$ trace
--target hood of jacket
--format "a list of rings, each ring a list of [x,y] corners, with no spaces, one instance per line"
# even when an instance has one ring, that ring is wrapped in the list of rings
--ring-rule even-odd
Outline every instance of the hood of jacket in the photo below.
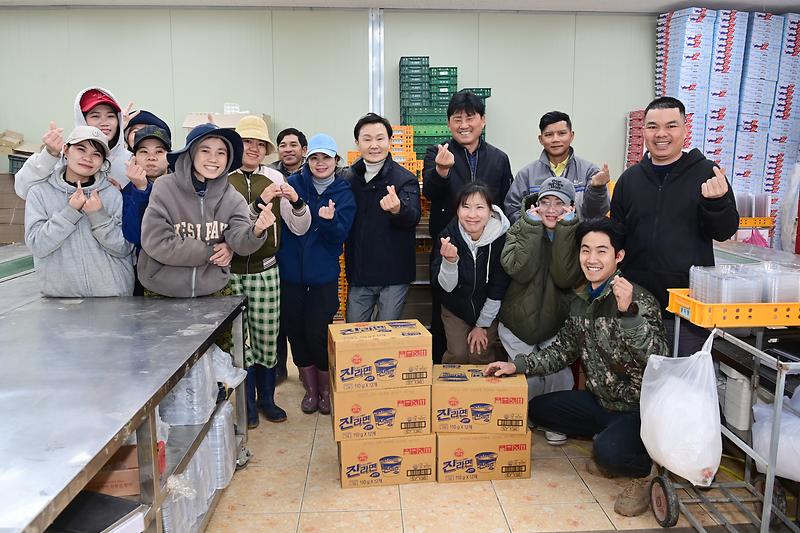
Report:
[[[175,170],[174,174],[178,177],[177,184],[180,190],[186,194],[196,194],[192,181],[193,164],[189,150],[180,155],[175,165]],[[228,176],[230,169],[231,163],[229,160],[226,168],[218,178],[206,180],[205,200],[215,205],[220,201],[228,186]]]
[[[62,155],[56,168],[47,181],[56,189],[70,195],[76,191],[76,187],[66,182],[64,176],[67,167],[65,155]],[[89,186],[82,186],[82,189],[87,192],[95,190],[100,191],[112,185],[107,178],[107,172],[102,170],[93,175],[95,180],[93,184]]]
[[[474,257],[477,250],[481,247],[489,245],[499,237],[507,232],[510,226],[510,222],[502,211],[497,205],[492,205],[492,213],[482,234],[478,240],[474,242],[459,222],[458,226],[460,234]]]
[[[676,163],[675,167],[668,173],[672,176],[680,176],[690,168],[700,163],[707,161],[705,155],[698,149],[694,148],[684,153]],[[650,153],[647,151],[641,161],[642,167],[647,175],[658,183],[658,179],[655,172],[654,166],[651,159]]]
[[[106,158],[110,163],[110,167],[106,172],[108,176],[112,177],[123,187],[130,181],[127,179],[125,162],[129,160],[132,155],[127,149],[125,145],[123,127],[122,129],[123,120],[122,111],[117,112],[118,125],[117,141],[113,146],[109,146],[110,150]],[[109,91],[103,88],[94,86],[95,87],[88,87],[78,92],[74,104],[74,126],[87,125],[85,118],[80,108],[80,101],[85,92],[95,89],[103,92],[113,99],[120,106],[119,100]]]

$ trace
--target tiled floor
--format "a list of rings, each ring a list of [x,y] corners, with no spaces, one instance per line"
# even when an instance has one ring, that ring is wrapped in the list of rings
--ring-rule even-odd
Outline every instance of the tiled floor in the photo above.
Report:
[[[660,529],[650,513],[634,518],[619,517],[613,510],[614,498],[624,485],[623,481],[597,478],[588,474],[584,466],[590,451],[590,442],[570,441],[560,449],[548,446],[540,432],[533,432],[532,479],[454,484],[421,484],[345,490],[339,487],[336,449],[329,416],[303,414],[298,407],[303,394],[295,369],[290,379],[278,387],[277,402],[288,411],[289,420],[281,424],[270,424],[262,419],[259,428],[250,432],[248,446],[255,455],[245,470],[237,472],[222,498],[208,530],[212,532],[335,532],[380,533],[389,532],[422,533],[471,532],[598,531]],[[717,523],[703,509],[696,505],[691,509],[705,526]],[[689,527],[683,516],[677,526]]]

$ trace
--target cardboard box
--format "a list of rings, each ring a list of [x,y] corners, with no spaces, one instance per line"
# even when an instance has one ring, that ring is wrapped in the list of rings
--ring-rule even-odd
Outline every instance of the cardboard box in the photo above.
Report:
[[[500,479],[523,479],[531,477],[531,433],[527,430],[525,433],[500,435],[482,434],[473,434],[469,435],[446,433],[437,434],[437,481],[443,483]]]
[[[431,435],[377,439],[343,441],[338,444],[339,454],[340,478],[342,488],[351,488],[381,485],[394,485],[434,481],[436,468],[436,435]]]
[[[432,370],[431,335],[418,320],[397,320],[397,321],[333,324],[329,326],[328,347],[329,365],[335,390],[339,392],[368,389],[382,389],[430,385]]]
[[[131,468],[120,470],[100,471],[94,478],[87,483],[85,490],[102,493],[113,496],[132,496],[140,494],[139,468]]]
[[[376,389],[345,392],[333,391],[333,408],[331,416],[335,441],[407,436],[431,434],[430,405],[430,385],[420,387],[406,387],[395,389]]]
[[[22,133],[17,132],[10,130],[6,130],[0,133],[0,146],[8,148],[14,148],[19,146],[23,143],[24,137]]]
[[[106,463],[101,469],[103,471],[109,471],[129,469],[138,468],[138,462],[137,445],[122,445],[119,449]]]
[[[483,371],[485,367],[472,365],[435,365],[433,373],[432,398],[432,423],[434,432],[493,433],[524,433],[527,429],[527,382],[524,376],[520,374],[502,377],[484,376]]]
[[[254,115],[259,116],[266,122],[269,131],[271,135],[275,135],[271,123],[271,119],[269,115],[258,113],[239,112],[223,114],[212,113],[214,123],[221,128],[227,128],[234,129],[240,120],[245,117]],[[209,112],[190,112],[183,120],[182,127],[189,130],[201,124],[207,123]],[[274,143],[274,136],[272,138]]]

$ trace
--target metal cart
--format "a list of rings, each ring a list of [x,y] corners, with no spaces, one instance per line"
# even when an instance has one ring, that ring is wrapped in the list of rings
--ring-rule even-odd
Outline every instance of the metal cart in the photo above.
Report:
[[[763,366],[776,371],[775,382],[772,425],[768,457],[763,457],[752,448],[752,431],[747,432],[748,443],[723,425],[721,429],[723,435],[746,454],[744,480],[740,482],[715,482],[707,489],[717,489],[722,493],[722,497],[712,497],[689,483],[674,483],[664,468],[651,484],[651,507],[657,522],[663,527],[673,527],[682,513],[695,529],[702,532],[706,530],[688,508],[689,504],[701,503],[728,531],[738,531],[714,504],[731,503],[763,533],[769,532],[771,525],[780,521],[791,531],[800,533],[800,528],[786,516],[786,498],[782,488],[776,483],[775,472],[781,416],[784,408],[784,393],[787,375],[800,375],[800,360],[791,356],[779,357],[767,354],[760,349],[763,341],[763,329],[780,314],[784,325],[800,325],[800,304],[704,304],[688,297],[688,290],[670,289],[669,311],[675,313],[675,351],[672,355],[676,357],[681,317],[701,327],[711,327],[722,322],[728,327],[757,327],[756,348],[719,329],[714,329],[713,334],[753,356],[753,374],[751,378],[752,402],[756,400]],[[766,469],[766,475],[753,475],[753,460]],[[677,495],[680,489],[686,490],[690,496],[682,499]],[[748,507],[747,503],[755,503],[756,511],[760,508],[760,517]],[[749,494],[743,497],[733,492],[744,488]],[[787,404],[786,409],[800,415]]]

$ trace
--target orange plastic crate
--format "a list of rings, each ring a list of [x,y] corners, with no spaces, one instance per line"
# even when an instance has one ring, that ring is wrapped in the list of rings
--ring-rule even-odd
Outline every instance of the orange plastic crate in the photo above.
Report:
[[[800,302],[774,303],[732,303],[710,304],[691,298],[689,289],[668,289],[669,299],[667,310],[699,326],[707,328],[714,327],[759,327],[782,326],[800,326]]]

